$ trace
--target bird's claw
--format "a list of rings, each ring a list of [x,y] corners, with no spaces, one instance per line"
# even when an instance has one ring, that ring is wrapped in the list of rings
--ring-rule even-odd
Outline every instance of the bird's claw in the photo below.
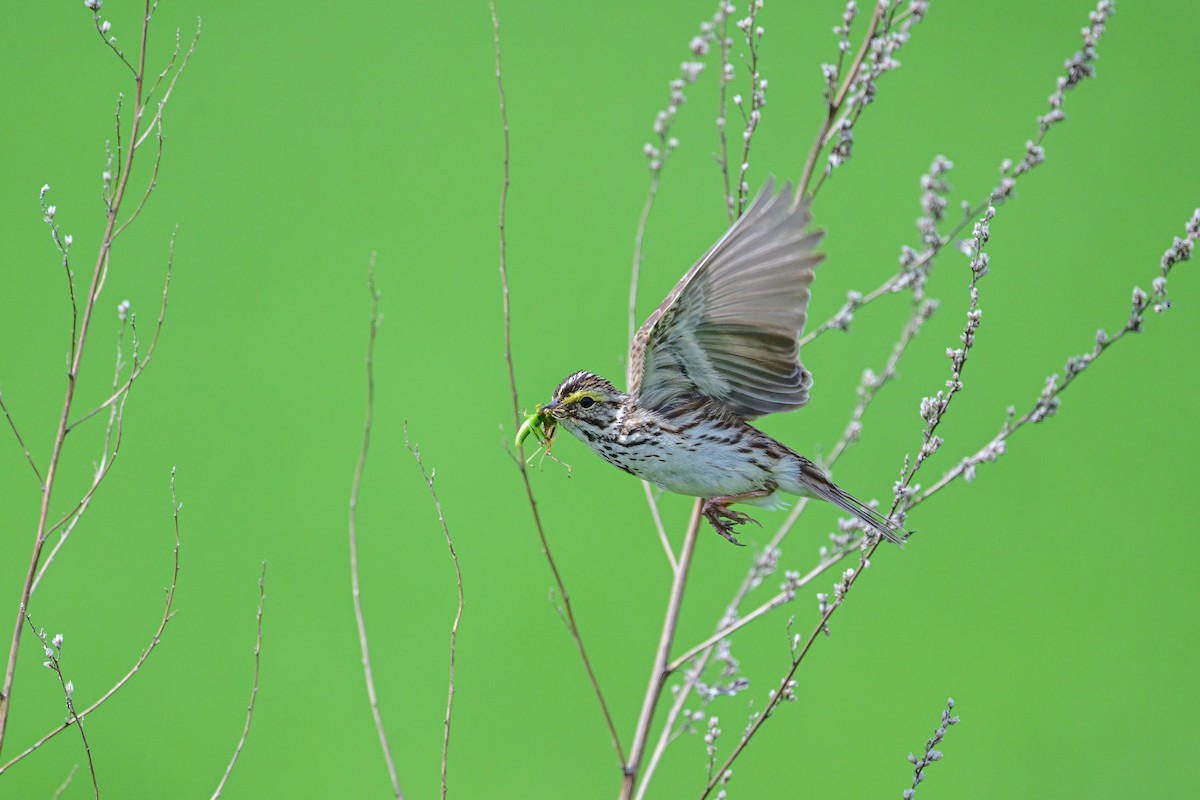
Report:
[[[746,546],[734,537],[733,527],[750,522],[760,525],[758,521],[744,513],[732,510],[728,506],[706,500],[703,509],[703,513],[717,532],[728,541],[738,546]]]

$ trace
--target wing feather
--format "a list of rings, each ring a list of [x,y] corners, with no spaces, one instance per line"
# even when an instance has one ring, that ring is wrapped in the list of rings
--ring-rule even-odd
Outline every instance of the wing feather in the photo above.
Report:
[[[661,408],[697,394],[719,401],[744,420],[805,405],[812,377],[799,361],[798,340],[805,324],[813,271],[823,257],[815,252],[823,233],[807,230],[811,219],[808,202],[793,204],[791,185],[786,183],[775,194],[773,181],[768,180],[754,202],[712,249],[693,266],[639,330],[630,349],[630,392],[648,407]]]

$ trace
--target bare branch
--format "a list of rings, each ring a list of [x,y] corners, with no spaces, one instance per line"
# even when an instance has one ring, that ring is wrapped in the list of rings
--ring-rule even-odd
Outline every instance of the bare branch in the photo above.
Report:
[[[1125,324],[1116,334],[1110,335],[1102,329],[1097,332],[1091,352],[1067,358],[1062,378],[1057,374],[1049,376],[1040,395],[1022,416],[1015,419],[1015,407],[1010,407],[1009,415],[997,435],[973,454],[964,458],[932,485],[911,499],[910,507],[920,504],[960,477],[970,482],[974,477],[977,464],[996,460],[1006,452],[1008,438],[1029,424],[1042,422],[1057,412],[1062,393],[1106,351],[1129,334],[1141,333],[1146,311],[1152,309],[1157,313],[1164,313],[1172,305],[1167,296],[1167,279],[1175,265],[1190,258],[1200,234],[1200,209],[1197,209],[1186,225],[1184,238],[1176,237],[1162,257],[1159,275],[1153,279],[1151,295],[1135,285],[1132,293],[1131,312]]]
[[[981,312],[978,301],[978,281],[988,273],[988,256],[984,249],[990,235],[990,223],[995,213],[994,207],[989,206],[983,217],[975,224],[971,248],[971,273],[967,319],[959,339],[962,347],[948,348],[946,352],[951,364],[951,378],[946,382],[947,390],[922,398],[921,415],[925,422],[922,445],[911,465],[894,488],[893,514],[906,512],[913,493],[913,480],[922,466],[942,445],[943,439],[936,433],[953,400],[963,390],[962,374],[976,339],[976,335],[981,323]]]
[[[427,486],[446,540],[454,568],[457,588],[457,608],[450,633],[448,694],[444,722],[444,727],[441,770],[441,791],[443,800],[447,797],[447,770],[452,713],[456,685],[455,681],[456,663],[456,638],[464,607],[464,600],[462,574],[456,550],[434,484],[435,470],[427,472],[420,454],[419,448],[410,444],[406,420],[404,432],[405,445],[416,461]]]
[[[172,76],[163,95],[158,104],[155,114],[148,124],[146,132],[135,142],[135,148],[140,146],[151,131],[156,128],[161,121],[163,113],[178,80],[186,68],[194,52],[202,31],[202,19],[197,17],[196,29],[188,49],[184,54],[183,60]],[[179,32],[177,29],[176,48],[167,66],[159,75],[149,92],[148,96],[153,95],[164,77],[174,64],[179,50]]]
[[[652,169],[651,180],[639,219],[635,235],[628,308],[628,341],[630,346],[638,329],[636,304],[643,254],[643,244],[649,217],[654,205],[661,179],[661,164],[657,170]],[[627,366],[627,386],[633,378],[629,371],[633,366],[631,362]]]
[[[124,153],[124,165],[111,201],[99,252],[78,329],[78,338],[72,354],[62,408],[46,472],[37,527],[27,569],[7,658],[3,683],[0,687],[0,748],[3,743],[8,721],[25,613],[28,606],[47,534],[51,504],[79,375],[87,336],[108,263],[116,222],[116,214],[124,198],[134,158],[134,147]],[[146,56],[151,8],[148,0],[145,4],[137,67],[134,71],[135,91],[135,114],[130,126],[130,138],[136,141],[141,124]]]
[[[52,800],[58,800],[70,785],[78,768],[78,764],[74,764],[68,774],[61,784],[57,788],[52,796]]]
[[[229,778],[247,740],[251,725],[259,687],[260,661],[263,634],[262,627],[263,610],[265,602],[265,576],[267,563],[264,559],[258,585],[260,595],[256,615],[256,637],[254,651],[254,667],[252,689],[243,730],[227,767],[212,796],[212,800],[217,800]]]
[[[100,13],[102,2],[97,0],[85,0],[85,6],[93,11],[93,15],[95,27],[102,40],[115,54],[119,59],[130,71],[136,80],[140,80],[142,72],[129,61],[122,50],[116,44],[117,40],[115,36],[109,36],[111,25],[106,21],[102,20]],[[147,4],[145,21],[149,23],[149,4]]]
[[[744,35],[748,58],[747,68],[749,72],[749,113],[746,112],[744,99],[739,95],[734,95],[734,102],[743,116],[744,129],[742,135],[743,144],[741,162],[738,168],[736,215],[740,217],[749,198],[749,185],[746,180],[749,164],[752,141],[761,119],[762,109],[766,104],[765,94],[767,89],[767,80],[761,77],[759,70],[758,50],[763,36],[763,28],[757,24],[757,15],[761,5],[752,1],[748,5],[748,15],[735,24]]]
[[[822,603],[822,614],[819,622],[803,642],[803,646],[799,646],[799,633],[793,646],[792,664],[781,679],[778,688],[772,690],[763,709],[747,728],[742,737],[720,768],[716,772],[700,796],[702,800],[708,797],[765,722],[771,715],[781,701],[794,699],[794,675],[819,635],[827,631],[829,619],[842,604],[846,595],[870,563],[870,559],[882,540],[877,538],[869,546],[858,567],[844,571],[841,581],[836,584],[836,600],[832,603]]]
[[[507,273],[505,226],[507,196],[510,183],[509,164],[509,133],[506,102],[502,78],[500,26],[494,0],[489,0],[494,34],[496,79],[500,105],[501,122],[503,133],[503,162],[504,168],[498,215],[499,243],[499,265],[503,303],[505,354],[510,384],[515,430],[520,424],[520,408],[512,356],[511,333],[511,319]],[[609,731],[612,744],[619,761],[623,764],[625,759],[614,721],[587,653],[562,576],[552,555],[540,516],[522,451],[515,460],[520,473],[541,546],[561,598],[564,619],[580,656]]]
[[[3,395],[0,391],[0,407],[14,435],[38,481],[39,487],[44,491],[45,484],[40,471],[35,462],[28,447],[24,441],[9,410],[3,400]]]
[[[672,572],[678,570],[678,561],[672,548],[660,514],[654,489],[649,482],[642,480],[642,484],[652,518]]]
[[[367,383],[367,402],[362,445],[353,478],[350,496],[348,525],[352,595],[368,698],[384,758],[391,780],[395,797],[403,799],[403,795],[394,760],[383,722],[371,666],[368,637],[361,598],[357,533],[357,510],[362,477],[367,461],[374,418],[374,352],[378,332],[382,319],[379,313],[379,297],[374,278],[375,256],[373,252],[368,265],[368,284],[371,303],[366,361]]]
[[[166,596],[164,612],[159,624],[147,648],[143,651],[130,670],[96,701],[77,715],[84,719],[101,706],[127,683],[137,673],[160,642],[168,621],[175,615],[172,607],[179,574],[179,561],[180,539],[179,517],[182,506],[177,500],[174,478],[177,471],[173,468],[171,472],[171,490],[174,532],[173,567],[170,584],[165,590]],[[0,775],[31,754],[57,735],[71,726],[75,720],[69,719],[46,734],[0,767]]]
[[[161,304],[153,333],[142,357],[135,357],[128,378],[122,383],[114,382],[113,391],[108,398],[69,424],[68,434],[84,422],[115,403],[122,402],[133,384],[149,364],[153,357],[164,325],[168,304],[173,267],[174,251],[178,228],[173,231],[168,247],[168,255],[164,280]],[[119,306],[119,314],[124,313]]]
[[[826,117],[811,148],[798,181],[795,200],[798,204],[807,193],[817,160],[826,143],[826,138],[832,130],[834,121],[842,109],[851,85],[857,80],[860,69],[876,33],[883,8],[881,3],[875,3],[873,13],[858,53],[843,81],[835,97],[831,95],[828,100]]]
[[[960,720],[959,716],[951,714],[955,706],[953,698],[948,698],[947,703],[947,708],[942,711],[940,724],[933,735],[926,743],[922,757],[918,757],[911,753],[907,757],[914,767],[914,774],[911,787],[903,792],[903,800],[912,800],[915,796],[917,787],[924,779],[924,771],[928,766],[942,758],[943,754],[936,749],[943,739],[951,726],[958,724]]]
[[[510,385],[514,427],[519,426],[521,414],[512,354],[511,335],[511,309],[507,273],[506,246],[506,214],[508,193],[511,181],[510,170],[510,135],[505,92],[502,78],[500,28],[494,0],[488,0],[494,35],[494,58],[496,82],[498,92],[501,129],[502,133],[502,159],[503,173],[498,210],[499,268],[501,282],[503,313],[503,325],[505,341],[505,357]],[[523,464],[523,460],[518,456],[517,460]]]
[[[57,677],[63,692],[68,714],[68,721],[75,722],[80,734],[92,780],[95,798],[99,798],[98,782],[92,752],[85,732],[84,719],[76,713],[73,696],[75,690],[73,683],[65,678],[61,665],[62,647],[64,638],[61,633],[49,638],[44,629],[38,629],[30,615],[26,611],[25,618],[34,636],[38,637],[42,643],[44,654],[48,660],[43,665],[53,671]]]
[[[701,522],[703,499],[696,499],[673,580],[658,646],[656,650],[640,716],[636,726],[628,760],[624,765],[624,777],[620,797],[626,800],[632,799],[647,744],[655,710],[670,673],[669,666],[671,648],[673,644],[684,594]]]
[[[688,46],[690,58],[681,64],[679,75],[669,83],[670,94],[666,107],[656,113],[653,125],[654,143],[647,142],[643,147],[651,180],[637,228],[632,269],[629,305],[629,337],[630,344],[637,328],[636,302],[642,255],[642,246],[649,217],[661,184],[662,171],[668,159],[679,146],[679,140],[672,135],[672,125],[686,100],[685,89],[697,82],[706,67],[703,58],[709,55],[711,46],[720,30],[722,38],[719,43],[723,77],[728,65],[724,34],[727,15],[732,9],[726,0],[719,0],[717,10],[710,22],[700,24],[700,33],[691,39]],[[724,115],[723,94],[725,81],[721,81],[722,105],[718,121],[718,127],[724,148]],[[722,170],[726,171],[724,149],[719,157]]]
[[[124,408],[134,382],[151,361],[164,325],[173,265],[175,237],[174,232],[170,241],[161,306],[153,334],[143,357],[139,357],[139,341],[136,328],[136,316],[130,311],[128,301],[123,301],[118,307],[118,316],[121,323],[118,334],[112,393],[108,399],[70,424],[67,429],[68,433],[105,408],[111,409],[100,456],[93,474],[93,480],[88,490],[75,506],[47,528],[46,538],[63,528],[60,537],[42,563],[31,587],[31,596],[36,590],[44,575],[86,511],[92,498],[115,463],[123,440]],[[128,378],[123,383],[120,376],[124,368],[123,345],[126,326],[132,331],[133,355]]]
[[[61,261],[67,282],[68,295],[72,311],[71,335],[69,353],[73,359],[77,345],[78,323],[78,308],[75,293],[74,273],[71,268],[69,252],[74,238],[69,234],[62,234],[57,218],[57,207],[46,203],[46,197],[51,187],[47,184],[42,186],[39,195],[39,203],[41,207],[44,222],[49,226],[52,239],[61,256]]]

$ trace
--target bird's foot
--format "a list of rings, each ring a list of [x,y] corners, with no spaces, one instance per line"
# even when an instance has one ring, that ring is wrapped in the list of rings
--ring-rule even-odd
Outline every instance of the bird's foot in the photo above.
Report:
[[[759,525],[758,521],[744,513],[732,510],[727,504],[731,500],[728,498],[713,498],[705,501],[702,508],[703,514],[718,533],[728,541],[739,546],[745,546],[734,537],[734,526],[750,522]]]

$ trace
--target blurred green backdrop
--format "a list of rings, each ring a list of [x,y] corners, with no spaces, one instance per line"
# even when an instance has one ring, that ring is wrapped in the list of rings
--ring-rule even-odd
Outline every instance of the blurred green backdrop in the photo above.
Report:
[[[403,436],[404,422],[432,468],[462,562],[467,605],[461,628],[449,786],[456,797],[613,797],[617,764],[575,651],[546,595],[551,582],[506,445],[513,432],[505,367],[495,224],[502,161],[487,5],[359,3],[312,13],[294,4],[171,0],[156,15],[152,64],[203,16],[204,38],[166,113],[166,155],[150,205],[117,247],[85,365],[79,408],[103,398],[111,375],[116,303],[128,297],[145,326],[156,314],[170,233],[179,224],[169,315],[157,355],[130,398],[122,454],[87,516],[34,598],[36,623],[65,636],[64,669],[86,704],[131,666],[156,625],[171,563],[170,469],[177,466],[183,542],[176,616],[141,674],[86,723],[105,795],[197,797],[211,793],[238,738],[249,697],[259,562],[268,561],[261,692],[250,737],[227,797],[385,797],[389,789],[365,697],[349,590],[345,511],[364,413],[368,254],[376,250],[385,317],[377,357],[379,411],[359,516],[365,601],[384,716],[409,797],[436,794],[454,581],[441,530]],[[799,702],[780,711],[734,771],[733,797],[899,796],[948,695],[962,714],[920,796],[1178,796],[1197,783],[1198,703],[1187,682],[1198,656],[1194,469],[1200,291],[1189,263],[1171,281],[1175,308],[1106,356],[1066,394],[1060,415],[1015,437],[1007,456],[913,513],[920,535],[903,551],[883,550],[800,674]],[[1048,158],[994,221],[979,343],[925,483],[992,436],[1010,403],[1025,409],[1068,355],[1088,350],[1097,327],[1120,328],[1133,284],[1150,285],[1162,253],[1200,200],[1194,75],[1199,67],[1185,2],[1122,3],[1100,46],[1099,76],[1068,97],[1068,120],[1046,139]],[[575,368],[621,375],[632,237],[648,182],[642,146],[709,4],[500,2],[512,142],[509,242],[515,359],[522,402],[530,408]],[[812,298],[815,320],[892,273],[901,244],[915,244],[920,175],[939,152],[955,161],[953,202],[984,195],[1002,158],[1019,158],[1090,9],[1086,3],[934,3],[856,133],[855,156],[822,191],[816,210],[828,253]],[[99,180],[117,92],[130,89],[125,68],[103,47],[81,2],[10,8],[0,62],[4,83],[0,388],[38,462],[45,465],[61,400],[69,316],[64,277],[36,202],[46,182],[83,276],[102,230]],[[544,519],[619,727],[628,738],[638,711],[670,579],[638,485],[565,438],[555,452],[574,466],[570,480],[552,463],[533,476]],[[840,5],[767,3],[761,70],[771,83],[749,177],[796,176],[821,115],[819,64],[833,58]],[[884,496],[920,437],[919,398],[942,387],[965,307],[966,260],[946,253],[929,288],[944,304],[866,420],[864,440],[837,468],[838,481],[863,496]],[[712,73],[690,92],[648,235],[640,312],[647,313],[724,227],[714,153]],[[811,408],[763,424],[800,451],[819,456],[838,438],[863,367],[880,368],[906,310],[899,297],[863,312],[849,335],[828,335],[804,354],[817,379]],[[6,642],[37,519],[38,488],[14,439],[0,433],[0,628]],[[718,706],[727,748],[785,666],[788,614],[806,631],[832,578],[747,634],[736,647],[751,690]],[[685,643],[708,632],[754,554],[704,534],[681,628]],[[4,761],[64,718],[61,695],[33,638],[26,635]],[[71,730],[0,778],[0,796],[49,797],[76,764],[83,764],[64,797],[91,796],[80,740]],[[669,753],[653,797],[694,797],[704,776],[704,742],[686,735]],[[85,487],[99,452],[100,424],[68,440],[56,509]],[[784,568],[808,568],[836,515],[814,507],[785,551]],[[110,0],[103,9],[123,47],[135,48],[139,4]],[[665,498],[669,527],[679,537],[689,501]]]

